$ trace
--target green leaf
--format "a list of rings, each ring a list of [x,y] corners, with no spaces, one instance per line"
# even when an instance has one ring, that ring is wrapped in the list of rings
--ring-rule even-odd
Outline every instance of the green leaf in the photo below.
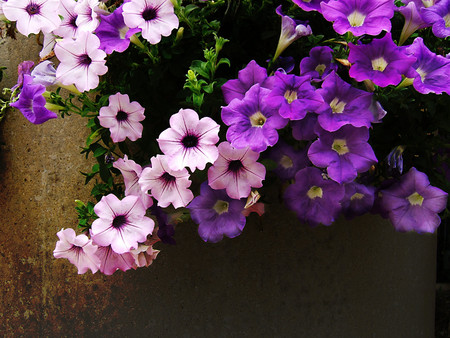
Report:
[[[222,64],[227,64],[230,68],[231,66],[231,64],[229,59],[227,58],[221,58],[218,62],[216,68],[218,68],[218,66]]]
[[[94,157],[98,157],[103,155],[107,153],[108,150],[100,146],[101,147],[99,147],[94,151],[93,155]]]

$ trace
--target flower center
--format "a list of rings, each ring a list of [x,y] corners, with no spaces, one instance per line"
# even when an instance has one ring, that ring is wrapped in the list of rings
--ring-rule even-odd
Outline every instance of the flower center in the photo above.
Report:
[[[218,200],[213,207],[214,210],[220,215],[226,212],[228,212],[229,207],[229,203],[225,201],[221,200]]]
[[[130,27],[125,26],[119,29],[119,33],[120,39],[125,39],[126,33],[128,32],[129,28]]]
[[[250,116],[250,120],[252,127],[263,127],[267,119],[259,110],[258,112],[257,112]]]
[[[349,150],[345,139],[335,139],[332,145],[332,149],[338,153],[339,155],[343,155],[349,152]]]
[[[192,148],[197,146],[199,142],[198,141],[198,137],[194,135],[189,134],[185,136],[184,136],[182,140],[182,143],[185,148]]]
[[[287,169],[293,167],[293,162],[291,158],[286,155],[283,155],[280,160],[279,162],[281,166],[285,169]]]
[[[374,59],[371,61],[373,70],[377,70],[383,72],[387,66],[388,64],[386,61],[383,57],[379,57],[379,58]]]
[[[307,195],[310,199],[321,198],[323,197],[323,192],[322,188],[321,188],[317,186],[313,186],[308,190]]]
[[[320,64],[315,67],[315,71],[317,71],[318,72],[320,76],[322,76],[326,68],[326,65],[324,64]]]
[[[446,14],[443,18],[445,22],[445,27],[448,28],[450,27],[450,12],[447,14]]]
[[[422,2],[424,6],[425,7],[427,8],[433,6],[435,2],[435,0],[422,0]]]
[[[36,4],[32,2],[31,3],[27,5],[25,9],[30,16],[32,15],[36,15],[40,13],[40,5]]]
[[[284,97],[290,105],[294,100],[298,99],[297,98],[297,92],[293,90],[286,90]]]
[[[366,16],[356,10],[353,12],[347,17],[349,22],[352,27],[358,27],[362,26],[365,20]]]
[[[146,7],[142,13],[142,17],[143,17],[145,21],[149,21],[154,20],[157,16],[157,12],[156,8],[151,7]]]
[[[417,205],[421,206],[424,200],[424,197],[423,197],[419,194],[416,192],[414,192],[414,193],[407,197],[407,198],[411,205]]]
[[[352,195],[350,199],[351,201],[356,200],[360,200],[364,198],[364,194],[358,193],[356,193]]]
[[[238,172],[242,167],[243,169],[243,165],[241,161],[242,160],[233,160],[229,162],[228,167],[228,171],[230,171],[234,173]]]
[[[422,83],[423,82],[424,82],[426,78],[427,74],[426,72],[419,67],[419,68],[416,69],[417,73],[420,75]]]
[[[128,119],[128,114],[121,110],[119,111],[118,111],[116,116],[116,120],[120,122],[125,121]]]
[[[340,99],[336,97],[330,102],[330,106],[331,108],[333,113],[337,113],[339,114],[343,112],[346,105],[346,103],[342,101],[338,100]]]
[[[160,179],[161,179],[168,185],[170,185],[176,181],[176,178],[167,172],[166,172],[162,175],[161,175]]]
[[[79,27],[76,25],[76,20],[78,16],[76,15],[72,15],[69,20],[68,23],[68,25],[74,28],[75,28]]]
[[[310,3],[312,1],[310,0],[302,0],[303,2]]]
[[[90,58],[88,54],[84,54],[79,56],[79,62],[81,65],[88,66],[92,63],[92,59]]]
[[[114,219],[112,223],[112,227],[116,228],[114,229],[119,229],[125,225],[127,224],[127,219],[125,215],[117,215]]]

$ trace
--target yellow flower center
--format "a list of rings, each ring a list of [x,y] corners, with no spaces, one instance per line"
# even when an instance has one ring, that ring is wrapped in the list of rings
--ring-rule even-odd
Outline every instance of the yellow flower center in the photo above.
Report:
[[[450,13],[448,13],[448,14],[443,17],[443,18],[445,22],[445,27],[448,28],[450,27]]]
[[[345,139],[335,139],[332,145],[332,149],[338,153],[339,155],[343,155],[349,152],[349,150]]]
[[[287,90],[284,95],[284,97],[290,105],[294,100],[298,99],[297,98],[297,91]]]
[[[291,168],[293,166],[293,162],[291,158],[286,155],[283,155],[280,160],[279,162],[282,167],[286,169]]]
[[[362,26],[365,20],[366,16],[356,10],[355,11],[351,13],[348,17],[348,20],[351,26],[354,27],[358,27]]]
[[[333,113],[342,113],[345,107],[346,103],[342,101],[338,101],[340,100],[336,97],[330,102],[330,106],[332,110]]]
[[[315,67],[315,71],[317,71],[318,72],[320,76],[322,76],[326,68],[326,65],[324,64],[320,64]]]
[[[258,112],[257,112],[250,116],[250,120],[252,127],[257,127],[262,128],[265,123],[267,119],[259,110]]]
[[[228,212],[229,207],[229,203],[225,201],[221,200],[218,200],[213,207],[214,210],[220,215],[226,212]]]
[[[421,206],[424,200],[424,199],[421,195],[416,192],[414,192],[414,193],[407,197],[407,198],[411,205],[417,205]]]
[[[364,198],[364,194],[358,193],[356,193],[352,195],[350,199],[351,201],[356,200],[360,200]]]
[[[435,4],[435,0],[422,0],[423,5],[427,8],[433,6]]]
[[[426,78],[427,74],[426,72],[419,67],[419,68],[415,70],[419,73],[419,74],[421,78],[422,82],[424,82]]]
[[[379,58],[374,59],[371,61],[373,69],[373,70],[377,70],[383,72],[387,66],[388,64],[384,58],[383,57],[379,57]]]
[[[308,190],[307,195],[310,199],[318,198],[322,198],[323,196],[323,192],[322,188],[321,188],[317,186],[313,186]]]

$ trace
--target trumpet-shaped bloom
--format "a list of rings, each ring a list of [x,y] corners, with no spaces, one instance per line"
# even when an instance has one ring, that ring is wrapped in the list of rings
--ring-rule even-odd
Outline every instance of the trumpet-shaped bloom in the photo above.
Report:
[[[64,39],[56,43],[54,50],[57,57],[60,62],[56,72],[57,80],[64,85],[74,84],[81,92],[89,90],[97,87],[99,82],[99,76],[105,74],[108,69],[105,65],[105,61],[106,53],[99,49],[100,41],[96,36],[88,32],[80,31],[76,39]]]
[[[405,55],[393,41],[390,33],[387,33],[382,39],[373,39],[371,43],[364,45],[356,45],[349,43],[350,52],[348,58],[352,65],[349,72],[350,76],[354,78],[358,81],[363,81],[370,78],[377,86],[385,87],[389,85],[398,85],[402,79],[402,75],[406,73],[415,61],[415,58]]]
[[[173,3],[169,0],[133,0],[123,5],[123,16],[125,24],[130,28],[140,28],[142,31],[142,36],[152,44],[156,44],[160,42],[162,36],[169,36],[172,30],[178,28],[179,24],[178,18],[174,13]]]
[[[227,139],[234,148],[243,148],[250,147],[253,151],[260,152],[264,151],[269,146],[273,146],[278,140],[278,136],[277,129],[281,129],[287,124],[287,120],[280,116],[277,109],[269,106],[266,99],[271,90],[263,88],[258,84],[254,84],[245,95],[244,100],[234,100],[227,106],[222,108],[221,116],[224,123],[229,126],[227,133]]]
[[[148,240],[146,243],[140,243],[137,249],[135,249],[131,250],[131,253],[135,260],[133,267],[135,269],[139,267],[147,267],[151,265],[156,258],[160,251],[158,250],[153,249],[153,244],[150,243],[153,242]]]
[[[148,235],[152,233],[154,226],[154,221],[145,216],[146,211],[138,196],[127,196],[120,201],[114,194],[110,194],[103,197],[94,207],[94,211],[99,218],[94,221],[90,230],[93,241],[102,246],[106,246],[110,245],[114,252],[121,254],[128,252],[132,249],[136,249],[139,242],[145,242]]]
[[[18,100],[10,104],[13,107],[21,111],[21,112],[31,123],[36,124],[41,124],[45,122],[50,119],[57,118],[57,114],[49,110],[45,107],[46,101],[42,94],[45,92],[45,87],[41,84],[33,84],[33,79],[31,75],[25,75],[22,89]]]
[[[99,10],[99,0],[78,0],[74,10],[77,14],[76,20],[76,24],[79,28],[81,30],[89,32],[94,32],[98,26],[100,17],[98,12]]]
[[[139,181],[141,188],[144,192],[151,190],[151,194],[158,202],[158,206],[163,207],[167,207],[172,203],[175,208],[184,207],[193,199],[193,193],[188,188],[191,184],[189,178],[189,174],[186,168],[179,170],[171,170],[168,164],[168,160],[167,156],[158,155],[151,158],[151,167],[144,168],[141,174]]]
[[[379,34],[384,30],[389,32],[391,29],[391,24],[390,20],[394,14],[394,1],[392,0],[332,0],[327,3],[322,1],[320,4],[324,18],[329,21],[332,21],[334,30],[339,34],[344,34],[350,31],[354,36],[359,36],[366,34],[375,36]]]
[[[93,244],[91,240],[84,234],[77,236],[74,230],[70,228],[60,230],[57,234],[59,239],[53,252],[54,258],[67,258],[70,262],[76,266],[78,270],[78,274],[83,274],[89,270],[91,270],[93,274],[98,271],[100,267],[100,260],[96,255],[97,249],[97,245]]]
[[[347,124],[337,131],[332,133],[321,130],[319,130],[319,138],[310,147],[308,151],[308,156],[312,163],[318,167],[327,168],[327,172],[330,178],[339,183],[348,183],[352,181],[356,178],[357,174],[368,170],[373,164],[377,163],[376,157],[371,147],[367,142],[369,137],[369,132],[367,128],[356,128]]]
[[[33,78],[33,83],[36,84],[40,84],[46,87],[52,85],[56,83],[56,71],[53,65],[53,62],[47,60],[40,63],[31,71],[31,75]]]
[[[249,196],[251,188],[260,188],[265,177],[266,171],[265,166],[257,162],[260,153],[255,152],[248,148],[242,149],[235,149],[227,142],[223,142],[218,146],[219,153],[219,157],[208,171],[208,183],[212,188],[217,190],[222,189],[226,189],[227,195],[234,199],[238,199]]]
[[[287,207],[295,212],[300,220],[314,226],[321,224],[326,225],[330,225],[338,215],[341,209],[340,201],[343,199],[345,192],[344,186],[339,184],[332,180],[326,179],[322,176],[322,172],[318,169],[314,167],[307,167],[297,172],[295,176],[295,183],[290,185],[286,190],[284,194],[284,200]]]
[[[135,259],[131,252],[126,252],[122,254],[115,253],[110,245],[107,246],[99,246],[96,254],[100,261],[100,266],[99,271],[106,275],[111,275],[119,269],[123,271],[126,271],[134,267]]]
[[[54,34],[64,38],[76,38],[78,30],[78,26],[76,22],[77,20],[78,14],[75,10],[77,3],[75,0],[61,0],[59,4],[58,10],[58,14],[63,18],[58,28],[53,31]]]
[[[136,101],[131,102],[127,94],[117,93],[109,97],[109,105],[100,109],[98,118],[102,126],[110,129],[111,137],[114,142],[122,142],[128,137],[132,142],[142,137],[143,126],[140,122],[145,119],[144,113],[145,109]]]
[[[41,31],[45,33],[50,32],[58,27],[61,21],[55,8],[57,8],[59,1],[57,0],[10,0],[2,4],[2,9],[6,18],[11,21],[16,21],[17,30],[22,34],[26,36],[33,33],[37,34]]]
[[[319,81],[323,80],[326,76],[332,72],[337,70],[337,65],[333,63],[332,50],[329,46],[318,46],[311,49],[309,53],[309,57],[303,58],[300,63],[300,74],[310,77],[314,81]]]
[[[215,144],[220,140],[218,134],[220,126],[212,119],[208,117],[200,119],[197,113],[191,109],[182,109],[177,113],[172,115],[169,122],[171,127],[162,132],[157,140],[162,152],[169,158],[168,163],[169,167],[173,170],[180,170],[188,166],[193,172],[196,168],[203,170],[207,163],[212,163],[218,158],[218,151]]]
[[[405,22],[401,34],[399,41],[399,45],[403,45],[408,38],[412,34],[417,30],[425,28],[429,26],[423,19],[420,13],[420,9],[424,6],[420,0],[420,4],[416,4],[416,1],[410,1],[404,6],[398,7],[396,10],[401,13],[405,17]]]
[[[440,2],[428,8],[424,8],[421,12],[422,17],[424,21],[432,26],[432,30],[434,35],[440,38],[445,38],[450,36],[450,0],[441,0]]]
[[[311,164],[307,156],[307,148],[300,150],[296,150],[281,140],[274,146],[274,147],[270,149],[268,157],[276,162],[277,166],[273,171],[283,180],[289,180],[294,178],[296,173],[300,170],[303,169]]]
[[[447,193],[438,188],[431,186],[427,176],[413,168],[411,168],[408,173],[402,176],[399,182],[387,189],[382,191],[381,203],[384,209],[388,210],[390,220],[397,231],[415,231],[420,233],[425,232],[433,233],[439,225],[441,221],[438,213],[445,209],[447,202]]]
[[[245,199],[231,199],[227,194],[225,190],[213,190],[205,181],[201,186],[200,195],[195,198],[188,206],[193,221],[199,225],[198,232],[201,238],[206,242],[216,243],[223,239],[223,236],[233,238],[241,234],[246,222],[246,217],[242,214],[245,204]]]
[[[440,94],[445,93],[450,94],[450,59],[435,54],[428,49],[425,45],[422,38],[419,37],[414,40],[413,44],[406,48],[406,53],[413,56],[417,59],[411,68],[415,69],[410,71],[407,75],[410,78],[414,78],[413,85],[417,91],[423,94],[433,93]]]
[[[362,215],[368,212],[372,209],[374,203],[375,195],[375,188],[371,186],[367,186],[354,182],[345,185],[345,197],[341,202],[343,214],[349,219]]]

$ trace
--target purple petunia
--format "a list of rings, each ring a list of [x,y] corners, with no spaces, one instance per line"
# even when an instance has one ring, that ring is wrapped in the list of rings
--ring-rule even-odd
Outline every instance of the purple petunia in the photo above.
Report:
[[[277,129],[281,129],[287,124],[287,120],[280,116],[277,109],[271,107],[267,104],[266,97],[271,91],[256,84],[246,93],[243,100],[234,99],[228,106],[222,108],[222,121],[229,126],[226,136],[231,145],[236,148],[241,148],[250,147],[253,151],[260,152],[264,151],[268,146],[272,146],[277,143],[278,139]]]
[[[191,217],[193,221],[199,224],[198,232],[201,238],[206,242],[216,243],[223,239],[223,236],[233,238],[241,234],[246,222],[246,217],[242,214],[245,204],[245,199],[231,199],[227,194],[225,190],[213,190],[205,181],[201,186],[200,195],[196,197],[187,207],[190,211]]]
[[[321,81],[330,73],[337,70],[337,65],[333,63],[332,50],[329,46],[318,46],[312,48],[309,53],[309,57],[303,58],[300,63],[300,75],[304,75],[310,77],[312,81]]]
[[[384,30],[388,32],[392,29],[390,20],[394,14],[394,0],[332,0],[327,3],[323,2],[321,4],[322,13],[325,19],[333,22],[333,29],[339,34],[344,34],[350,32],[356,36],[360,36],[366,34],[375,36],[379,34]]]
[[[399,46],[403,45],[409,37],[417,30],[425,28],[429,26],[429,24],[425,23],[420,13],[420,9],[424,6],[420,0],[420,4],[416,4],[416,1],[410,1],[404,6],[395,9],[404,16],[405,20],[404,26],[403,26],[399,41]]]
[[[332,180],[326,179],[322,176],[322,172],[318,169],[313,167],[308,167],[297,172],[295,176],[295,183],[290,185],[286,190],[284,194],[284,200],[288,208],[294,211],[300,220],[314,226],[321,224],[326,225],[330,225],[338,215],[341,209],[340,201],[343,199],[345,191],[344,186],[339,184]]]
[[[375,188],[371,186],[368,186],[354,182],[345,185],[345,194],[344,198],[341,202],[343,214],[349,219],[353,218],[356,216],[360,216],[368,212],[372,209],[374,203],[375,195]]]
[[[415,58],[405,55],[393,41],[390,33],[387,33],[382,39],[373,39],[371,43],[364,45],[355,45],[351,43],[348,44],[350,51],[348,58],[352,65],[349,71],[349,75],[360,82],[368,79],[372,81],[377,85],[383,87],[390,85],[398,85],[402,79],[402,75],[406,73],[415,61]]]
[[[447,202],[447,193],[436,187],[431,186],[427,176],[414,168],[411,168],[408,173],[402,176],[399,182],[382,191],[381,203],[383,208],[389,211],[389,217],[396,230],[401,231],[415,231],[420,233],[425,232],[433,233],[439,225],[441,221],[437,214],[445,209]]]
[[[278,166],[273,170],[282,180],[288,180],[293,179],[296,173],[300,170],[310,165],[311,164],[307,156],[307,148],[300,150],[296,150],[285,142],[281,140],[268,152],[268,157],[276,162]]]
[[[308,113],[302,120],[298,120],[290,122],[292,129],[292,134],[295,139],[300,141],[305,140],[309,141],[313,140],[318,136],[314,133],[317,124],[318,116],[316,113]]]
[[[305,11],[317,11],[321,13],[321,7],[320,5],[323,1],[323,3],[327,3],[331,0],[291,0],[302,9]]]
[[[434,35],[440,38],[445,38],[450,36],[450,0],[442,0],[433,6],[421,10],[421,14],[424,21],[432,26],[432,30]]]

